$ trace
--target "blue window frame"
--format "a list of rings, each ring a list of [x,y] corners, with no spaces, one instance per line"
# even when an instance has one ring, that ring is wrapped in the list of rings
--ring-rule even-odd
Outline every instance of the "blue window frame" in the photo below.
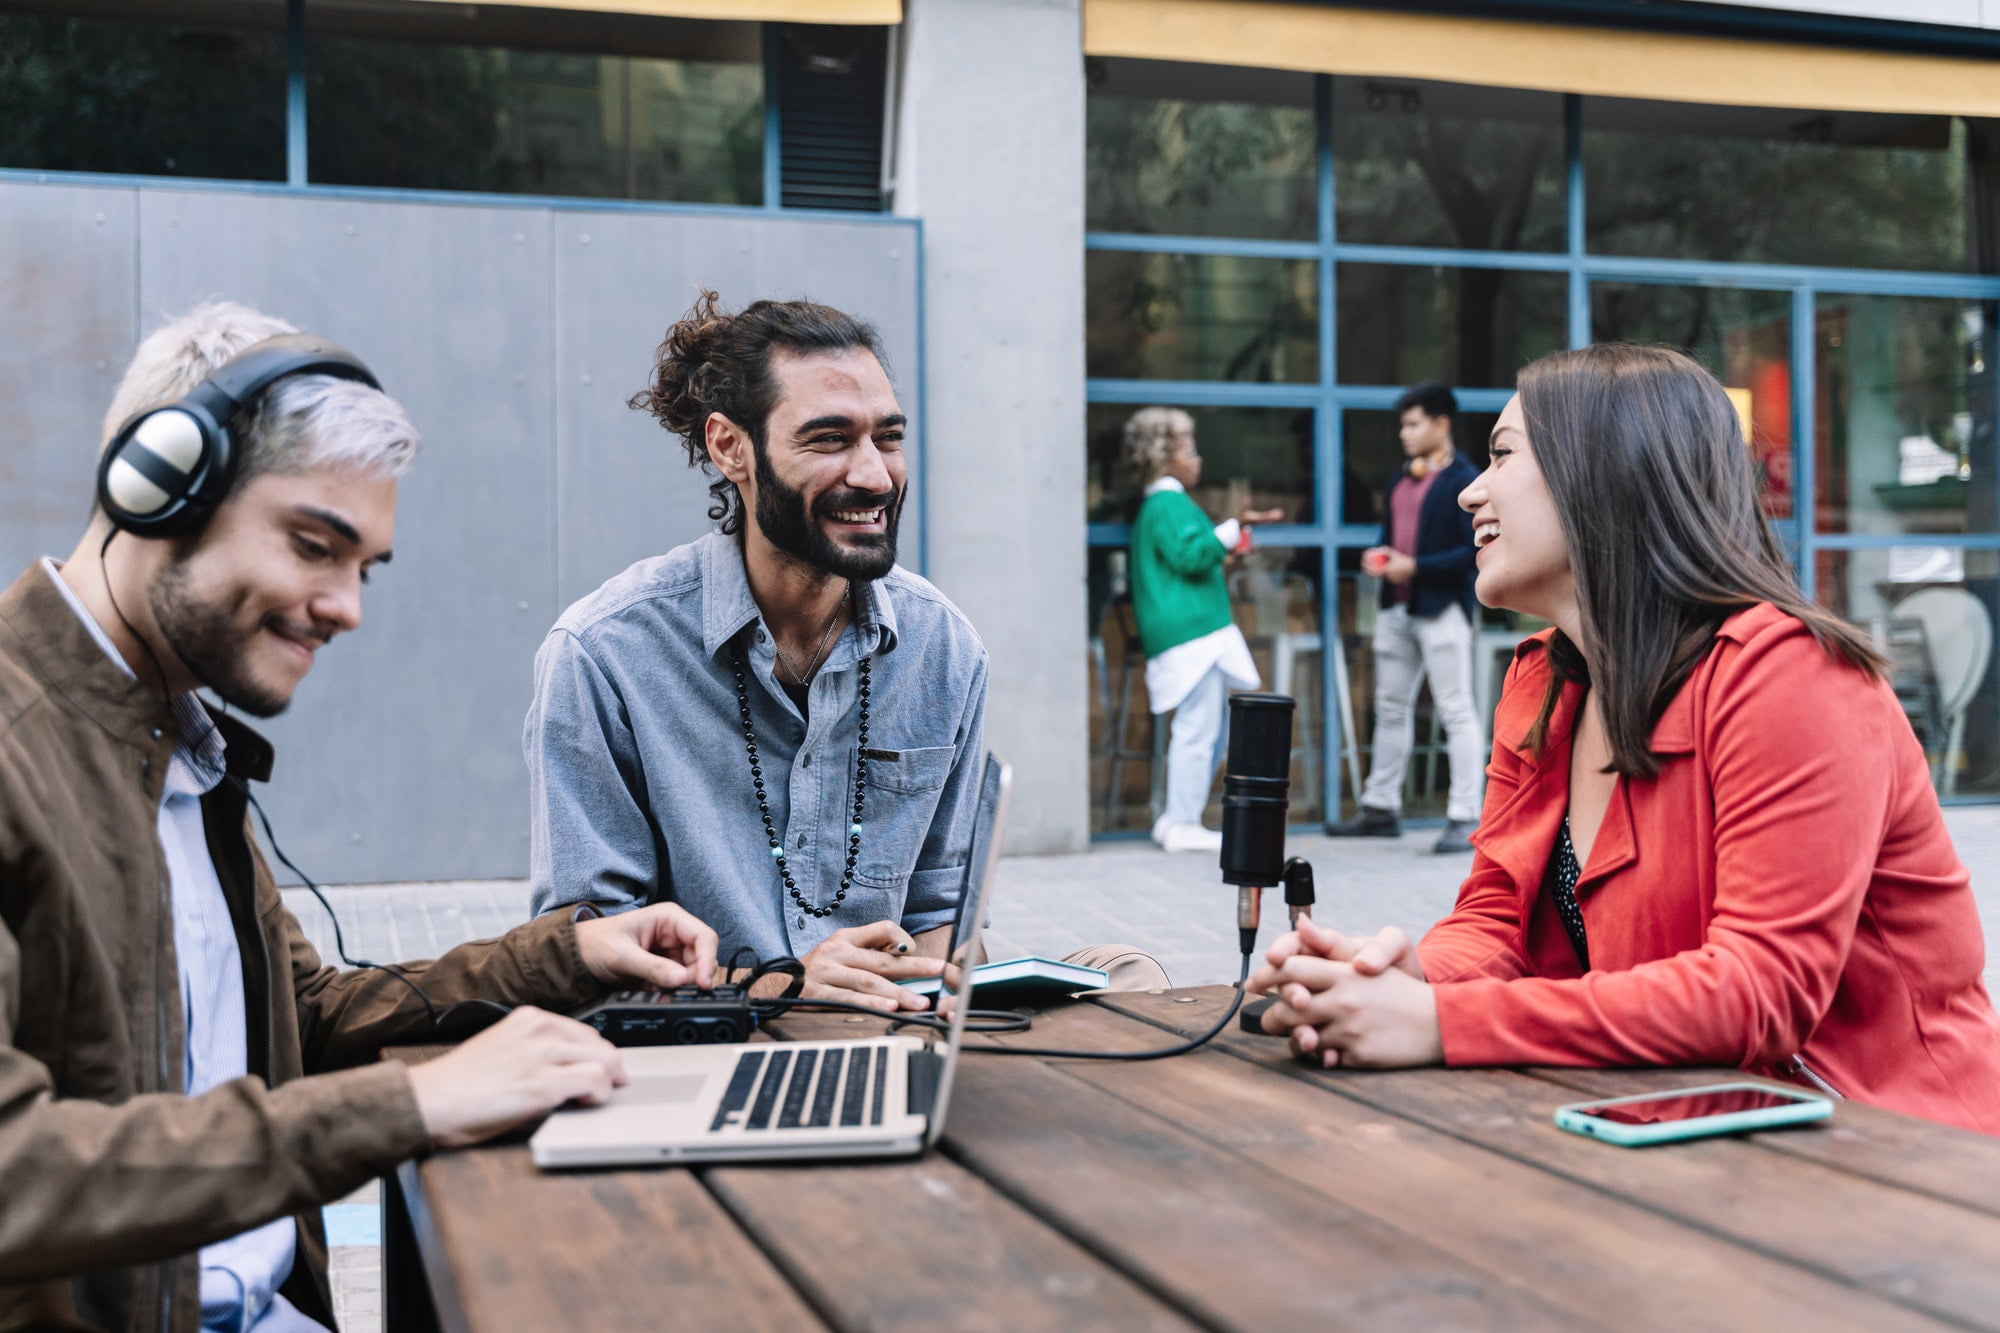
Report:
[[[1563,242],[1561,249],[1501,250],[1350,243],[1336,236],[1335,78],[1312,75],[1312,113],[1317,146],[1315,230],[1311,239],[1267,239],[1088,231],[1087,255],[1143,254],[1308,262],[1316,268],[1317,374],[1310,382],[1090,377],[1086,386],[1091,405],[1167,403],[1190,408],[1293,408],[1314,412],[1312,519],[1260,528],[1259,545],[1318,551],[1319,625],[1331,629],[1340,625],[1340,581],[1357,550],[1376,543],[1377,526],[1342,521],[1348,444],[1344,419],[1351,410],[1388,410],[1405,385],[1342,381],[1338,313],[1343,269],[1353,264],[1431,270],[1478,269],[1543,274],[1567,283],[1566,336],[1568,347],[1582,347],[1592,339],[1592,286],[1611,283],[1708,289],[1752,289],[1788,297],[1790,377],[1789,446],[1796,509],[1773,520],[1809,596],[1827,559],[1915,544],[1956,552],[2000,552],[2000,532],[1906,534],[1816,530],[1815,509],[1817,316],[1826,297],[1954,298],[1966,302],[2000,302],[2000,275],[1680,259],[1593,253],[1587,247],[1584,99],[1573,94],[1561,98]],[[1513,393],[1510,387],[1458,389],[1462,415],[1496,414]],[[1129,529],[1121,523],[1093,521],[1087,528],[1089,548],[1119,548],[1127,543]],[[1339,775],[1344,761],[1339,727],[1324,726],[1318,773]],[[1322,671],[1317,717],[1338,717],[1335,672]],[[1997,376],[1987,375],[1984,392],[1992,392]],[[1996,487],[1990,474],[1975,484]],[[1341,790],[1329,775],[1328,792]]]

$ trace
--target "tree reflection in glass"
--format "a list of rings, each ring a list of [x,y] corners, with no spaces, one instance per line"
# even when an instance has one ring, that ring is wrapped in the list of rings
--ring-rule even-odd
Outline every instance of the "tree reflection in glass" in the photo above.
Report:
[[[1559,95],[1421,81],[1344,77],[1335,80],[1336,233],[1341,242],[1489,250],[1560,250],[1565,242],[1562,101]]]
[[[1086,63],[1091,85],[1086,112],[1086,216],[1091,230],[1169,235],[1231,236],[1264,239],[1311,239],[1315,233],[1316,136],[1307,77],[1265,71],[1254,81],[1237,77],[1246,72],[1154,65],[1148,62],[1092,60]]]
[[[1976,256],[1968,244],[1970,215],[1977,211],[1992,232],[1992,161],[1999,146],[1991,123],[1956,118],[1717,106],[1591,98],[1583,102],[1587,245],[1593,253],[1717,261],[1950,271],[1993,271],[1992,255]]]
[[[1143,378],[1308,383],[1317,379],[1317,274],[1312,261],[1094,250],[1086,254],[1087,367],[1094,378]]]

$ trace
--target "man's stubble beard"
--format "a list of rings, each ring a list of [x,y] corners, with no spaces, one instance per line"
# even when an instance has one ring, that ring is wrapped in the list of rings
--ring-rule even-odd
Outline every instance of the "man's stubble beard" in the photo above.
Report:
[[[830,491],[810,506],[803,493],[785,484],[776,474],[762,445],[754,448],[758,491],[753,515],[762,534],[781,551],[807,565],[837,577],[868,582],[885,576],[895,564],[903,492],[868,493],[849,490]],[[879,508],[884,508],[884,533],[861,538],[859,549],[842,548],[817,525],[815,510]]]
[[[257,683],[247,672],[248,644],[262,628],[261,622],[245,631],[225,607],[198,599],[189,591],[185,554],[173,560],[148,589],[150,611],[165,643],[197,679],[226,703],[261,719],[281,714],[290,703],[290,695],[278,695]]]

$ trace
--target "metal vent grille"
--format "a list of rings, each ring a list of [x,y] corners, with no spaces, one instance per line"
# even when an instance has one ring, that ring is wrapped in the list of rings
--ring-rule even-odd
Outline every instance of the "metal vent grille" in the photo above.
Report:
[[[887,29],[868,27],[782,25],[777,36],[780,196],[782,207],[877,212],[883,208],[882,175]]]

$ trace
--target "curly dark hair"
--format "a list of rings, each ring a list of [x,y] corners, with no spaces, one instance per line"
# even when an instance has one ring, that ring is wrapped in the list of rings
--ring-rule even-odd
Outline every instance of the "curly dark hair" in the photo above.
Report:
[[[690,464],[716,477],[709,487],[713,502],[707,515],[728,535],[742,531],[745,510],[735,484],[717,473],[707,451],[704,428],[711,413],[719,413],[747,431],[760,461],[764,458],[766,425],[779,393],[770,365],[773,351],[809,354],[864,349],[884,361],[878,333],[870,324],[827,306],[807,301],[758,300],[736,315],[721,310],[716,292],[703,288],[689,313],[671,326],[658,349],[650,385],[627,400],[630,408],[647,411],[683,442]]]

